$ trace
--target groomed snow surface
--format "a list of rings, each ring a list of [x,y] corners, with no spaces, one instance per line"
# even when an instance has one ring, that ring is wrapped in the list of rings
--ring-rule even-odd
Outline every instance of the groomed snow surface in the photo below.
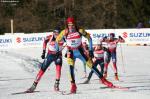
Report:
[[[60,94],[62,93],[56,92],[53,89],[53,88],[55,80],[55,67],[54,63],[51,64],[47,71],[46,71],[38,85],[35,93],[20,94],[14,95],[12,94],[15,93],[24,91],[27,89],[31,86],[38,72],[39,68],[38,69],[39,63],[43,61],[40,57],[42,52],[42,48],[28,48],[18,49],[0,50],[0,99],[150,99],[150,47],[148,46],[131,46],[121,45],[123,46],[118,45],[117,54],[118,61],[117,63],[120,81],[116,81],[114,80],[114,76],[113,69],[111,64],[109,65],[108,76],[108,80],[113,82],[115,84],[120,86],[127,87],[130,89],[126,91],[116,89],[104,88],[105,86],[99,82],[99,81],[98,77],[94,74],[89,84],[79,84],[86,80],[82,78],[84,73],[83,72],[83,65],[81,61],[77,59],[76,61],[75,68],[76,80],[78,91],[77,89],[77,94],[65,95]],[[63,62],[62,73],[60,84],[60,90],[69,91],[70,89],[70,83],[68,73],[68,66],[65,58],[63,58]],[[90,68],[87,68],[87,71],[90,72]],[[64,49],[63,54],[66,53]],[[122,47],[122,52],[121,50]]]

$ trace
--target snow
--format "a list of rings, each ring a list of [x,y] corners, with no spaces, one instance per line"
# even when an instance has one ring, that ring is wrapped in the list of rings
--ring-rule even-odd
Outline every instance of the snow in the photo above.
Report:
[[[50,67],[48,69],[43,76],[43,77],[37,87],[36,91],[40,91],[39,92],[24,94],[20,94],[14,95],[11,93],[15,93],[19,92],[24,91],[29,88],[32,84],[35,78],[38,71],[38,64],[43,61],[40,57],[42,52],[42,48],[30,48],[18,49],[0,50],[0,99],[82,99],[122,99],[149,99],[150,97],[150,72],[149,68],[150,64],[149,60],[150,58],[150,46],[128,46],[124,45],[120,46],[119,44],[117,51],[117,58],[118,58],[117,62],[120,81],[116,81],[114,80],[113,71],[110,63],[108,74],[108,80],[113,82],[114,84],[125,87],[129,87],[130,89],[126,91],[115,89],[111,89],[109,88],[103,89],[104,85],[100,84],[98,79],[96,75],[93,75],[92,80],[91,78],[90,84],[84,84],[86,85],[80,84],[78,84],[82,82],[86,79],[82,79],[83,73],[83,65],[81,61],[80,60],[76,60],[75,68],[76,80],[78,89],[77,94],[67,95],[62,95],[59,93],[54,91],[53,88],[54,83],[55,79],[55,65],[52,63]],[[65,58],[63,58],[63,63],[62,74],[60,84],[60,90],[65,90],[69,91],[70,87],[70,84],[68,74],[68,68],[67,63]],[[88,72],[90,72],[90,69],[87,69]],[[121,50],[120,48],[122,48],[122,54],[121,54]],[[62,52],[65,53],[65,50]],[[122,56],[120,56],[123,55],[123,59]]]

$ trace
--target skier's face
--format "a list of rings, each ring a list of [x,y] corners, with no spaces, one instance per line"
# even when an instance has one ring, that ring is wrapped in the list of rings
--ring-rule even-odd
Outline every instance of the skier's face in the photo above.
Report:
[[[70,29],[74,29],[75,27],[76,26],[72,23],[68,23],[68,28]]]
[[[113,40],[114,39],[114,35],[110,35],[110,40]]]
[[[83,42],[82,45],[85,46],[87,45],[86,42]]]
[[[102,49],[102,46],[99,44],[97,44],[96,47],[96,49]]]

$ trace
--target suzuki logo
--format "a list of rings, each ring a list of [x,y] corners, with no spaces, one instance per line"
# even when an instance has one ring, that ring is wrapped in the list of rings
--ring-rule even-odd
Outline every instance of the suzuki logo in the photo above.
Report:
[[[128,36],[127,32],[124,32],[122,33],[124,38],[127,38]]]
[[[19,37],[17,37],[16,40],[16,42],[20,43],[21,42],[21,38]]]

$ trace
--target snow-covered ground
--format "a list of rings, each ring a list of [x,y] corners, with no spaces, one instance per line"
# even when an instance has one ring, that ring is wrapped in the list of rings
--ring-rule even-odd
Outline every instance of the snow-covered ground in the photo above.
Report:
[[[53,92],[53,87],[55,79],[55,66],[53,63],[48,69],[41,80],[36,90],[39,92],[25,94],[21,94],[13,95],[13,93],[24,91],[30,87],[31,86],[38,71],[38,64],[43,61],[40,57],[42,52],[42,48],[30,48],[18,49],[4,50],[0,50],[0,99],[82,99],[136,99],[150,99],[150,68],[149,70],[150,64],[150,47],[148,46],[128,46],[124,45],[123,47],[122,45],[122,54],[121,53],[120,46],[118,46],[117,54],[118,58],[118,69],[120,80],[121,81],[115,81],[114,79],[112,67],[110,64],[109,68],[108,79],[114,83],[114,84],[125,87],[129,87],[130,89],[126,91],[114,89],[108,89],[110,88],[103,89],[104,85],[100,84],[98,79],[94,74],[91,80],[90,84],[84,84],[86,85],[80,84],[78,84],[82,82],[86,79],[82,79],[83,73],[83,66],[81,61],[79,60],[76,61],[76,71],[75,69],[76,76],[76,80],[78,89],[77,94],[67,95],[61,95],[61,94],[54,91]],[[63,58],[63,62],[62,75],[60,83],[60,90],[68,90],[68,92],[70,88],[70,84],[68,74],[68,67],[65,58]],[[88,72],[91,70],[87,68]],[[123,55],[123,59],[122,61],[122,57],[121,55]]]

